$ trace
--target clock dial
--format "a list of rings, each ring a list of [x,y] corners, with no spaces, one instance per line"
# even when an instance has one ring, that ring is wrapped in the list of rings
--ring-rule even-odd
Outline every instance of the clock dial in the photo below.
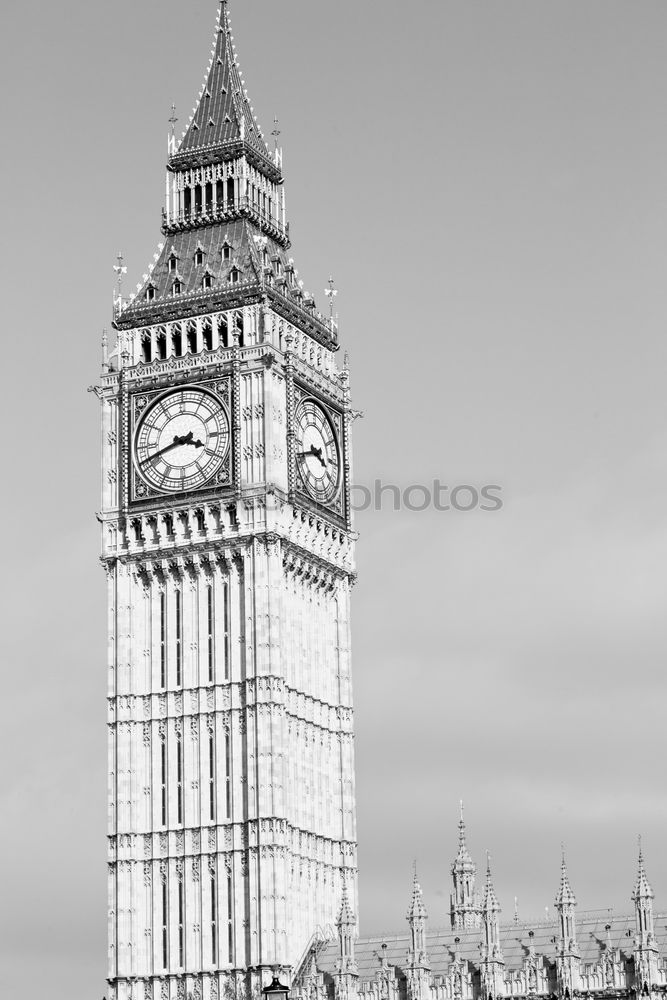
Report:
[[[340,461],[339,448],[332,422],[322,407],[311,398],[303,402],[298,411],[296,422],[297,456],[297,468],[304,486],[312,498],[321,503],[328,503],[337,495],[340,484]]]
[[[220,401],[210,392],[194,388],[183,388],[171,392],[157,400],[143,415],[136,431],[134,453],[135,467],[140,477],[149,485],[162,492],[180,492],[199,488],[220,471],[228,451],[230,437],[228,416]]]

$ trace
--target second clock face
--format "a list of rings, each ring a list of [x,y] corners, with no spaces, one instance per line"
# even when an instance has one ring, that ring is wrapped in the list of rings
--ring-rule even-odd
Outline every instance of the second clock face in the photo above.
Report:
[[[297,455],[297,465],[304,487],[313,499],[320,503],[329,503],[337,495],[340,481],[340,464],[338,444],[333,426],[329,417],[321,406],[312,399],[306,399],[299,408],[296,421]]]
[[[230,437],[229,418],[221,402],[210,392],[195,388],[183,388],[171,392],[162,397],[146,410],[138,426],[135,438],[134,459],[137,472],[146,483],[159,491],[172,493],[196,489],[204,485],[220,470],[228,451]]]

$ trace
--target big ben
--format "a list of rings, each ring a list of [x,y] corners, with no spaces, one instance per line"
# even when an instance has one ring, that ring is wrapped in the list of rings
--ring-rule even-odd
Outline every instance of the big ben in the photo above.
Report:
[[[115,304],[116,344],[105,360],[99,392],[102,410],[102,559],[108,581],[109,811],[109,993],[112,1000],[200,1000],[254,996],[277,973],[290,978],[315,938],[334,922],[342,900],[356,901],[356,845],[350,639],[350,594],[355,572],[350,503],[350,398],[348,365],[339,365],[337,326],[304,291],[290,253],[280,150],[270,151],[249,103],[232,40],[227,1],[220,3],[212,53],[196,108],[180,140],[170,139],[162,243],[136,294]]]

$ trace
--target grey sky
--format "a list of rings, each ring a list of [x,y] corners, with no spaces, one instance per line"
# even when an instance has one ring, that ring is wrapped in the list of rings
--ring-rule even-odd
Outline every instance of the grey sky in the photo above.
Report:
[[[522,916],[541,916],[557,890],[560,843],[565,840],[580,908],[628,908],[640,831],[659,908],[667,909],[665,759],[667,535],[666,281],[667,252],[666,7],[662,0],[504,0],[322,1],[236,2],[231,12],[244,77],[266,134],[280,115],[295,259],[307,286],[325,307],[322,291],[331,270],[338,284],[342,340],[352,356],[354,401],[367,415],[355,425],[356,481],[502,484],[505,503],[502,513],[362,513],[354,610],[354,642],[362,933],[403,928],[415,855],[433,925],[444,923],[459,796],[466,799],[471,848],[480,865],[487,847],[493,854],[498,896],[509,919],[516,894]],[[3,80],[3,450],[5,523],[2,652],[4,675],[0,786],[0,992],[42,988],[49,976],[51,1000],[101,997],[105,972],[105,590],[97,559],[98,411],[85,389],[98,378],[100,329],[108,323],[115,253],[125,251],[131,288],[146,269],[159,237],[167,120],[172,99],[184,124],[202,81],[216,9],[214,0],[14,5],[4,13],[0,63]]]

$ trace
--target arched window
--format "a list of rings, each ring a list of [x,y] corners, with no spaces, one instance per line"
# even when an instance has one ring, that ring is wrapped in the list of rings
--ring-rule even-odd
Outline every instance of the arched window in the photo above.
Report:
[[[157,355],[160,360],[165,360],[167,355],[167,349],[166,334],[162,332],[158,334],[156,342],[157,350]]]
[[[196,353],[197,349],[197,341],[196,328],[193,326],[189,326],[187,334],[187,345],[189,353]]]
[[[142,341],[142,358],[145,363],[150,363],[151,359],[151,339],[150,335],[145,335]]]
[[[212,350],[213,343],[212,340],[212,328],[210,323],[206,322],[202,328],[202,332],[204,349],[209,351]]]

